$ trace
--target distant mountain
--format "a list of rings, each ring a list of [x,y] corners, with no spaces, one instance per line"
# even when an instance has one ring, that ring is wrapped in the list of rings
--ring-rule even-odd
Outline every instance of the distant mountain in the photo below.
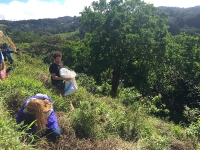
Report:
[[[164,11],[168,13],[169,15],[168,26],[169,24],[169,33],[170,31],[173,35],[180,34],[180,32],[184,32],[190,35],[192,35],[200,37],[200,6],[196,6],[194,7],[187,8],[171,7],[159,7],[157,8],[161,11]]]
[[[7,34],[12,33],[24,33],[31,32],[40,35],[58,34],[63,33],[75,31],[75,30],[80,29],[79,20],[80,17],[63,16],[65,17],[60,17],[52,19],[44,18],[46,19],[28,20],[14,21],[0,20],[0,30],[4,30]],[[169,18],[167,23],[169,27],[168,31],[174,35],[180,34],[180,32],[184,32],[191,35],[199,36],[200,34],[200,6],[198,6],[187,8],[171,7],[167,7],[161,6],[163,7],[157,7],[159,11],[164,11],[168,13],[169,14]]]
[[[75,17],[76,18],[77,17],[65,16],[63,17],[58,17],[57,19],[60,21],[73,21]]]
[[[78,19],[80,18],[76,17],[64,16],[66,17],[61,17],[53,19],[36,19],[26,20],[14,21],[0,20],[0,30],[2,30],[8,32],[23,32],[21,33],[28,32],[33,32],[42,35],[51,34],[55,34],[68,32],[76,30],[79,26]]]
[[[169,13],[171,17],[172,16],[176,16],[176,13],[184,12],[185,13],[194,13],[195,14],[200,13],[200,6],[191,7],[187,8],[173,7],[169,7],[161,6],[156,8],[160,9],[158,10],[162,10]]]

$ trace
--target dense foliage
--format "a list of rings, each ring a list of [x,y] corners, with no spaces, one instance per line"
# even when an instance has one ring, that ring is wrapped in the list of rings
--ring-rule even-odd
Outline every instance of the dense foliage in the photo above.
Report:
[[[135,88],[122,88],[117,98],[113,99],[109,96],[105,96],[105,92],[103,87],[96,84],[93,78],[83,74],[78,74],[77,79],[78,86],[79,88],[77,92],[67,97],[60,96],[50,84],[50,79],[48,71],[48,65],[43,64],[43,62],[37,58],[32,58],[26,54],[22,54],[19,56],[15,57],[16,64],[14,66],[10,65],[14,69],[10,72],[10,76],[0,83],[0,123],[1,131],[0,129],[1,138],[0,143],[1,149],[13,149],[17,150],[28,149],[36,149],[40,150],[45,149],[81,149],[85,150],[88,149],[106,149],[110,150],[115,149],[125,149],[129,150],[136,149],[148,149],[157,150],[179,148],[186,147],[192,150],[197,146],[198,142],[196,141],[199,136],[198,130],[198,126],[193,125],[189,128],[185,128],[162,120],[149,114],[159,111],[156,107],[156,102],[160,101],[161,95],[156,96],[152,99],[143,97]],[[44,138],[40,139],[36,136],[29,136],[24,133],[17,130],[19,126],[15,122],[16,114],[24,100],[37,93],[44,93],[51,97],[53,101],[55,110],[61,127],[62,133],[60,140],[56,142],[52,142]],[[71,101],[75,109],[71,112],[69,102]],[[96,94],[91,94],[93,92]]]
[[[21,52],[24,58],[26,54],[38,59],[33,59],[29,57],[21,59],[27,63],[41,60],[46,65],[52,62],[52,55],[53,51],[58,50],[63,53],[63,61],[65,66],[74,70],[78,74],[77,78],[81,87],[80,92],[73,96],[73,102],[77,110],[71,117],[71,124],[77,136],[81,138],[95,137],[102,138],[108,137],[108,134],[112,135],[116,135],[125,140],[135,140],[142,136],[149,138],[146,134],[151,134],[151,139],[154,134],[148,130],[154,130],[144,126],[148,131],[143,132],[140,127],[142,120],[136,117],[138,113],[152,115],[186,126],[188,135],[198,141],[200,133],[199,131],[200,95],[200,47],[199,38],[200,31],[199,22],[199,6],[191,8],[181,8],[161,7],[157,8],[140,0],[129,0],[125,1],[117,0],[112,0],[108,2],[105,0],[100,0],[92,3],[92,7],[87,7],[81,13],[82,17],[66,17],[54,19],[46,19],[19,21],[0,21],[0,29],[12,38]],[[28,91],[34,93],[38,92],[35,87],[41,91],[46,91],[41,83],[34,79],[34,81],[24,78],[18,83],[18,77],[9,82],[8,88],[2,83],[3,87],[12,89],[17,81],[17,88],[22,87],[21,94],[27,95]],[[109,107],[104,103],[99,102],[96,97],[100,98],[103,96],[109,97]],[[63,106],[57,104],[57,108],[64,110]],[[176,128],[174,132],[179,135],[179,129]],[[23,70],[23,76],[29,74]],[[32,77],[36,78],[37,70]],[[107,98],[101,98],[107,103]],[[160,141],[160,145],[167,144]],[[111,102],[109,95],[113,98]],[[170,139],[165,141],[170,143]],[[31,82],[35,83],[33,86]]]
[[[107,4],[105,0],[101,0],[98,2],[94,2],[91,8],[87,8],[82,12],[82,16],[80,20],[81,26],[87,33],[91,33],[85,37],[88,39],[91,50],[89,55],[87,59],[91,62],[90,69],[89,73],[93,75],[98,82],[102,82],[99,75],[111,69],[109,77],[111,77],[110,82],[112,86],[111,94],[114,98],[117,94],[119,84],[123,79],[123,83],[130,84],[137,87],[137,88],[144,89],[145,85],[148,86],[147,78],[149,71],[154,69],[154,67],[157,63],[161,63],[163,57],[165,53],[165,37],[167,33],[166,20],[165,14],[161,14],[162,18],[157,15],[157,11],[152,5],[148,5],[142,2],[133,0],[122,3],[118,0],[111,1]],[[141,78],[141,74],[145,74],[145,77]]]
[[[200,37],[200,23],[199,25],[200,17],[200,6],[194,6],[196,7],[186,8],[168,7],[158,7],[160,11],[161,10],[162,10],[168,13],[169,13],[170,18],[169,16],[168,25],[170,26],[169,31],[170,32],[174,35],[180,34],[180,32],[185,32],[190,35],[194,35]]]

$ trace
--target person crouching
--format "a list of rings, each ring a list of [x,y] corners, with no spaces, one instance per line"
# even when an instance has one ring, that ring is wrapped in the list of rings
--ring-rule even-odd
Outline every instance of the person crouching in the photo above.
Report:
[[[27,125],[31,127],[27,130],[27,133],[31,133],[34,134],[39,132],[40,134],[41,132],[41,137],[46,136],[50,138],[58,139],[59,138],[61,133],[60,128],[58,124],[57,118],[53,108],[52,100],[47,95],[43,94],[36,94],[25,101],[21,109],[18,111],[16,120],[18,125],[19,124],[23,121],[24,121],[23,127]]]

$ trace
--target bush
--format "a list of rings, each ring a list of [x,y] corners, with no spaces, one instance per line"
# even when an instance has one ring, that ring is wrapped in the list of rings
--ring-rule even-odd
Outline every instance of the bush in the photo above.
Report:
[[[88,92],[93,94],[97,93],[97,86],[95,81],[94,78],[91,77],[86,75],[87,74],[80,73],[78,74],[77,75],[76,79],[80,86],[83,86]]]
[[[200,142],[200,120],[199,118],[197,122],[193,122],[186,130],[186,132],[187,136],[195,140],[196,142],[194,143],[196,143]]]
[[[75,132],[77,137],[82,138],[92,138],[96,137],[95,126],[95,118],[94,114],[88,111],[85,111],[78,109],[73,115],[72,127],[74,128]]]
[[[134,87],[129,88],[121,89],[118,95],[118,100],[119,98],[121,102],[126,106],[132,105],[133,103],[139,100],[142,96]]]

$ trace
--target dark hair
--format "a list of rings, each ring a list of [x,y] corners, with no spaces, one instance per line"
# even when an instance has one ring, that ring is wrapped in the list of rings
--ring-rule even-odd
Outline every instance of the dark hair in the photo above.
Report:
[[[53,58],[55,59],[57,57],[62,57],[62,53],[59,51],[55,51],[53,54]]]

